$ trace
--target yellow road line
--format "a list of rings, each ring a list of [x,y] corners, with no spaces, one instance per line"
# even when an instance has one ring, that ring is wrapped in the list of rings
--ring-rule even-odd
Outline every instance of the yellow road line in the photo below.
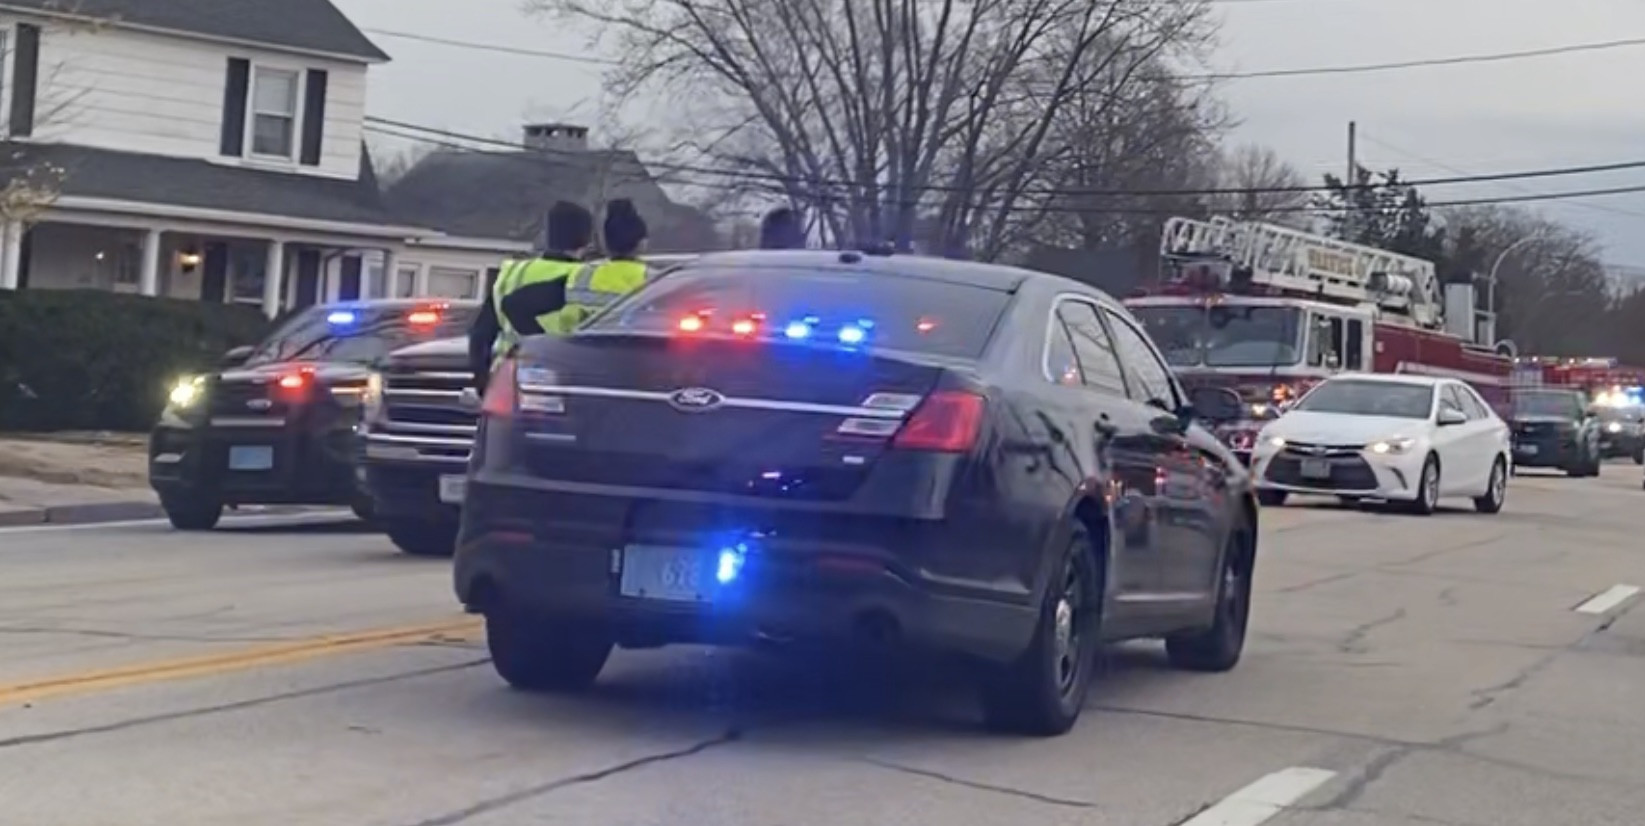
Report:
[[[218,675],[255,668],[291,664],[324,657],[416,643],[447,641],[471,641],[479,638],[482,624],[478,618],[464,617],[423,625],[394,627],[342,634],[320,636],[208,655],[157,661],[0,686],[0,706],[12,705],[167,681]]]

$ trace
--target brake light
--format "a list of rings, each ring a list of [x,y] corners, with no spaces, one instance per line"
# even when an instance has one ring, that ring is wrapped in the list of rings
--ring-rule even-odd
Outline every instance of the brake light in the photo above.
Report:
[[[893,446],[901,449],[960,453],[969,451],[974,445],[980,432],[985,410],[985,399],[981,395],[962,391],[939,391],[926,398],[900,430],[894,440]]]
[[[482,412],[487,416],[509,417],[514,415],[517,403],[517,367],[514,359],[505,359],[493,373],[487,385],[486,393],[482,403]]]
[[[692,315],[681,318],[678,324],[679,329],[684,332],[698,332],[702,330],[704,326],[704,321],[702,317],[698,315]]]

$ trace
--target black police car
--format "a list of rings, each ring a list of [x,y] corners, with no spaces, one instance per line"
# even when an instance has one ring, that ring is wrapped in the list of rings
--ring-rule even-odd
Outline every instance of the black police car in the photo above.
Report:
[[[450,337],[466,329],[474,315],[474,303],[389,300],[326,305],[306,309],[284,322],[261,344],[229,351],[218,373],[182,379],[171,391],[169,403],[152,433],[149,446],[150,480],[173,526],[188,531],[214,528],[225,507],[252,504],[351,505],[364,516],[368,512],[357,484],[354,457],[362,409],[375,385],[373,364],[390,351],[416,341]]]
[[[1043,735],[1067,731],[1081,712],[1099,642],[1162,636],[1172,663],[1194,671],[1233,668],[1244,647],[1259,513],[1247,471],[1194,417],[1240,415],[1238,396],[1225,389],[1205,388],[1191,402],[1130,313],[1107,295],[1068,279],[1009,267],[851,252],[770,251],[704,255],[616,302],[569,337],[532,337],[491,379],[483,404],[455,562],[455,594],[468,609],[485,615],[494,667],[507,682],[525,689],[576,689],[594,682],[614,645],[852,642],[957,653],[980,664],[987,718],[996,728]]]
[[[474,377],[469,365],[466,337],[413,345],[390,354],[380,365],[381,394],[368,407],[359,466],[377,523],[400,550],[413,555],[450,556],[455,543],[469,457],[479,414],[478,397],[474,395]]]
[[[1599,476],[1603,460],[1599,420],[1588,412],[1585,396],[1581,391],[1556,388],[1518,389],[1512,393],[1512,435],[1515,468],[1558,468],[1573,477]]]

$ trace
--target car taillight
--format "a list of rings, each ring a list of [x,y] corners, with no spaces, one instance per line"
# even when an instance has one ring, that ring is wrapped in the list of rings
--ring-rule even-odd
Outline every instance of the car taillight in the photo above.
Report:
[[[301,401],[307,398],[313,381],[311,372],[306,371],[281,375],[276,381],[276,386],[280,395],[288,401]]]
[[[514,416],[517,404],[517,365],[513,359],[505,359],[496,369],[490,378],[482,404],[482,411],[485,415],[504,417]]]
[[[985,412],[985,399],[981,395],[962,391],[939,391],[926,398],[898,432],[892,444],[898,449],[944,452],[967,452],[973,447],[979,435]]]

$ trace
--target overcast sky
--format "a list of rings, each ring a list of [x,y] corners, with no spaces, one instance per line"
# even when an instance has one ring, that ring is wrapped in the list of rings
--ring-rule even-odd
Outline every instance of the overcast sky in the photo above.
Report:
[[[1312,177],[1345,169],[1347,122],[1359,122],[1361,162],[1374,168],[1397,166],[1413,179],[1645,159],[1645,46],[1512,61],[1337,76],[1232,80],[1224,83],[1224,96],[1242,122],[1232,140],[1268,144]],[[585,42],[561,23],[521,16],[519,0],[333,0],[396,59],[373,71],[368,109],[377,116],[490,136],[513,135],[524,120],[593,118],[600,90],[600,66],[432,44],[384,35],[385,30],[539,50],[581,52]],[[1638,0],[1222,0],[1217,6],[1224,23],[1213,70],[1234,72],[1386,62],[1541,48],[1645,36],[1645,3]],[[1535,206],[1549,216],[1588,229],[1605,241],[1609,262],[1645,266],[1645,195],[1624,195]],[[1428,189],[1432,200],[1517,195],[1645,184],[1645,169],[1619,173]]]

